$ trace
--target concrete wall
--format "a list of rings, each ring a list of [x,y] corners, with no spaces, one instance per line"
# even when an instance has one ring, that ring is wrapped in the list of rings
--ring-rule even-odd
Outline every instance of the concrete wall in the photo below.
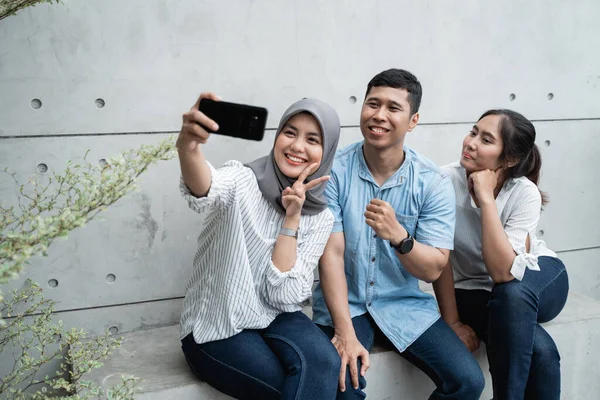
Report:
[[[560,252],[571,274],[572,289],[600,300],[600,248],[597,163],[600,144],[600,4],[594,0],[571,3],[559,1],[351,1],[238,1],[88,0],[32,8],[0,22],[0,167],[8,167],[23,180],[35,173],[42,162],[51,170],[62,170],[67,160],[79,160],[89,148],[88,160],[97,161],[143,143],[154,143],[180,128],[181,114],[193,104],[200,91],[213,90],[228,100],[266,106],[270,111],[267,136],[261,144],[214,136],[206,147],[209,160],[217,165],[230,158],[248,161],[267,153],[272,143],[274,127],[286,106],[307,95],[329,102],[338,110],[343,124],[342,145],[361,139],[357,124],[366,84],[375,73],[390,67],[408,68],[418,76],[424,87],[420,126],[408,136],[408,144],[441,165],[459,159],[461,140],[476,118],[488,108],[510,107],[534,119],[544,160],[542,186],[551,199],[539,228],[550,247]],[[23,275],[43,284],[47,296],[58,301],[59,316],[69,324],[78,324],[97,334],[110,327],[119,332],[177,323],[201,219],[187,208],[178,191],[179,166],[176,160],[155,166],[141,178],[141,190],[125,198],[84,228],[73,232],[68,240],[54,243],[47,258],[34,259]],[[7,176],[0,178],[0,199],[12,202],[18,191]],[[47,287],[51,278],[58,281],[57,287]]]

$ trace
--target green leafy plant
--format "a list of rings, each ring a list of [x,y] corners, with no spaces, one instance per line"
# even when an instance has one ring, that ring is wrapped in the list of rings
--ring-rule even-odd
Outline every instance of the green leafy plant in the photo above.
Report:
[[[61,0],[0,0],[0,21],[12,15],[16,14],[16,12],[20,10],[28,7],[37,5],[41,3],[55,3],[57,4],[61,2]]]
[[[34,177],[26,184],[20,185],[14,175],[4,171],[21,187],[17,206],[0,205],[0,284],[4,284],[17,277],[28,260],[33,256],[46,255],[48,247],[55,239],[66,236],[70,231],[87,223],[100,212],[116,202],[133,188],[137,178],[152,164],[158,161],[171,159],[174,155],[174,146],[172,138],[153,146],[143,144],[139,149],[127,151],[120,156],[109,160],[101,165],[95,165],[87,161],[84,156],[84,164],[75,164],[69,161],[63,173],[55,173],[42,184]]]
[[[84,225],[135,188],[136,179],[157,161],[173,159],[175,152],[173,137],[154,145],[142,145],[139,149],[127,151],[101,165],[92,164],[83,157],[83,163],[68,162],[64,171],[41,179],[32,178],[25,184],[20,184],[14,175],[5,170],[5,174],[19,187],[18,205],[0,205],[0,286],[17,278],[31,257],[47,254],[49,246],[58,238],[67,236],[69,232]],[[73,399],[89,399],[101,395],[108,399],[131,399],[138,379],[131,376],[123,377],[121,383],[104,390],[92,382],[81,380],[86,373],[102,366],[102,362],[122,341],[107,334],[87,339],[85,331],[77,328],[65,329],[60,321],[55,324],[52,320],[55,302],[44,298],[41,288],[28,280],[24,288],[12,290],[5,299],[0,291],[0,360],[13,363],[11,371],[0,379],[0,398],[20,400],[56,398]],[[59,365],[54,374],[39,378],[41,367]]]
[[[0,396],[14,400],[60,398],[67,399],[89,399],[104,395],[108,398],[128,399],[133,397],[138,379],[130,376],[124,377],[121,383],[108,389],[104,390],[94,383],[81,378],[93,369],[102,367],[101,360],[106,358],[112,350],[120,346],[121,339],[112,337],[108,334],[88,339],[84,330],[75,328],[67,330],[63,327],[62,320],[55,324],[51,320],[55,302],[44,298],[41,288],[35,283],[28,281],[24,289],[10,291],[6,300],[0,301],[0,308],[7,318],[6,323],[0,330],[0,355],[3,360],[13,360],[12,370],[0,379]],[[58,360],[60,365],[53,374],[38,378],[40,368]],[[39,385],[42,387],[34,391],[29,390]]]

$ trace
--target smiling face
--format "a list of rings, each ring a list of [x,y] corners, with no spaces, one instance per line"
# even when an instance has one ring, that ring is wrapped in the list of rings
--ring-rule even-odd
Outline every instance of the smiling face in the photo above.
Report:
[[[462,154],[461,153],[460,164],[468,173],[488,169],[495,171],[502,166],[501,156],[503,151],[503,143],[500,129],[501,115],[488,115],[480,120],[467,135],[463,141]]]
[[[274,147],[274,155],[275,161],[280,171],[289,178],[297,178],[305,168],[314,163],[321,163],[323,151],[322,138],[322,132],[319,124],[315,118],[310,114],[304,112],[292,116],[284,125],[276,140]]]
[[[412,130],[417,124],[419,117],[418,113],[411,114],[410,104],[408,99],[409,93],[404,89],[400,89],[384,86],[377,86],[372,88],[365,98],[361,111],[360,126],[366,144],[379,149],[383,149],[397,146],[402,147],[406,133]]]

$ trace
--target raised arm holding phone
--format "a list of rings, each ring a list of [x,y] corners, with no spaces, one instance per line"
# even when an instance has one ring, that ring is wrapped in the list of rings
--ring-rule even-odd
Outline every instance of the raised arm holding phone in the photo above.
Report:
[[[330,235],[333,219],[323,195],[339,138],[340,125],[337,113],[328,105],[316,99],[303,99],[291,105],[283,115],[276,133],[274,146],[268,155],[244,165],[238,161],[229,161],[217,170],[206,160],[202,149],[211,136],[208,130],[219,134],[219,125],[198,108],[203,98],[218,103],[221,98],[206,92],[183,117],[183,125],[177,142],[182,174],[180,188],[191,209],[203,215],[191,279],[187,285],[181,321],[181,334],[183,352],[193,371],[203,380],[226,395],[242,399],[335,399],[340,359],[333,345],[301,310],[303,301],[311,296],[314,270]]]

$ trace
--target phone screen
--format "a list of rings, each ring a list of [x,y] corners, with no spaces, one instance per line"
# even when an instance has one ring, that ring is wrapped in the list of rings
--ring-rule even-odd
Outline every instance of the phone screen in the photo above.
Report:
[[[208,99],[201,99],[199,106],[199,110],[216,122],[219,126],[219,130],[214,132],[204,127],[208,132],[249,140],[262,141],[266,125],[268,112],[265,108],[235,103],[220,101],[215,101]]]

